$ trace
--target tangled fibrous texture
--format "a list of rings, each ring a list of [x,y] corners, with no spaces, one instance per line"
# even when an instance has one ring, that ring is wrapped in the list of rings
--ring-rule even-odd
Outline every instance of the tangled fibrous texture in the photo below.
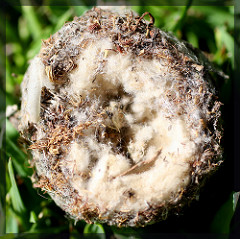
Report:
[[[179,213],[184,205],[195,198],[206,176],[220,165],[222,154],[220,144],[222,133],[219,121],[221,104],[218,100],[212,81],[213,70],[199,50],[193,48],[190,44],[179,41],[172,35],[154,27],[154,18],[148,11],[140,17],[131,11],[122,13],[94,8],[80,17],[75,17],[72,22],[67,22],[59,31],[43,42],[40,53],[32,60],[22,84],[22,102],[20,130],[24,138],[28,140],[32,156],[31,164],[36,169],[33,177],[34,185],[48,192],[55,202],[72,218],[76,220],[85,219],[88,223],[97,222],[120,226],[142,226],[164,219],[171,213]],[[150,22],[144,19],[146,15],[150,16]]]

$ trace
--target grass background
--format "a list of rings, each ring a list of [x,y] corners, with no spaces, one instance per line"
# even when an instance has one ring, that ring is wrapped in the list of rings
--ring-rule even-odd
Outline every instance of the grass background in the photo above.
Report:
[[[78,238],[82,234],[87,235],[98,232],[98,237],[103,238],[114,236],[118,238],[127,238],[131,235],[136,238],[140,238],[144,233],[210,233],[227,234],[239,227],[239,222],[233,219],[238,194],[234,193],[233,182],[233,171],[232,132],[233,128],[232,107],[232,82],[234,70],[234,6],[193,6],[190,0],[188,6],[135,6],[131,8],[140,14],[149,11],[155,18],[155,26],[160,27],[164,30],[173,32],[178,38],[189,41],[192,45],[204,51],[211,61],[229,77],[228,79],[220,79],[216,82],[219,89],[220,100],[224,103],[223,112],[225,135],[223,144],[225,149],[223,166],[214,176],[203,190],[198,202],[194,202],[191,208],[187,208],[184,215],[172,218],[145,228],[117,228],[99,224],[89,225],[82,221],[76,224],[72,221],[67,219],[63,211],[55,205],[48,195],[41,191],[33,188],[30,178],[32,171],[28,166],[28,156],[20,148],[18,142],[19,134],[9,120],[2,117],[0,123],[6,126],[6,132],[4,126],[1,130],[0,138],[6,133],[6,144],[2,152],[2,160],[5,156],[6,179],[1,176],[0,230],[10,233],[38,233],[39,237],[45,233],[67,233],[68,238]],[[6,106],[16,104],[20,107],[20,84],[31,59],[39,52],[41,45],[41,40],[47,38],[61,28],[65,21],[71,21],[74,16],[79,16],[85,11],[93,7],[88,5],[78,6],[78,0],[73,0],[62,6],[54,6],[54,1],[46,1],[40,6],[26,6],[7,3],[5,12],[6,18],[6,58],[0,60],[5,61],[6,72],[6,89],[0,89],[6,96]],[[2,147],[4,141],[0,140]],[[16,236],[12,234],[12,239]]]

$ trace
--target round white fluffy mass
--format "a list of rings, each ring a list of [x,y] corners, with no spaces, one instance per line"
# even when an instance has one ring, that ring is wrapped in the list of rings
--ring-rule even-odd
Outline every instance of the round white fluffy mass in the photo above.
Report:
[[[222,134],[219,122],[221,104],[218,100],[211,79],[212,68],[200,52],[187,43],[181,42],[171,35],[154,27],[154,17],[148,12],[140,17],[129,11],[122,13],[94,8],[80,17],[75,17],[73,21],[67,23],[56,33],[43,43],[41,51],[32,61],[22,83],[22,93],[21,124],[19,129],[29,142],[33,158],[31,162],[36,171],[33,177],[34,185],[47,191],[56,203],[72,218],[78,220],[83,219],[90,223],[95,221],[121,226],[143,226],[166,218],[167,214],[177,212],[189,201],[195,198],[203,181],[202,179],[219,165],[221,161],[220,141]],[[150,22],[144,20],[145,14],[150,16]]]

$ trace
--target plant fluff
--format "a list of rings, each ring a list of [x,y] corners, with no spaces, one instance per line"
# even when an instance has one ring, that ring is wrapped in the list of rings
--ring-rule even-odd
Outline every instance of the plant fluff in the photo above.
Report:
[[[22,90],[21,122],[19,128],[24,138],[28,140],[32,156],[31,165],[36,169],[32,179],[35,186],[47,191],[52,198],[69,216],[77,221],[83,219],[89,223],[97,222],[120,226],[142,226],[166,219],[168,215],[180,212],[184,205],[195,198],[206,177],[220,165],[222,153],[220,143],[222,132],[219,121],[221,104],[218,100],[212,81],[214,71],[201,52],[185,42],[180,41],[170,34],[154,27],[154,17],[146,11],[141,17],[130,11],[119,12],[106,9],[94,8],[80,17],[75,17],[73,21],[65,23],[62,28],[48,39],[43,41],[41,51],[32,61],[25,75],[21,86]],[[150,16],[150,22],[144,19],[146,15]]]

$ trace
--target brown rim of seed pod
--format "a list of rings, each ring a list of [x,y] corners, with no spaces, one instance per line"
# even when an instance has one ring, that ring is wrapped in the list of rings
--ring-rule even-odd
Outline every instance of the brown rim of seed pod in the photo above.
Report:
[[[217,94],[212,82],[212,77],[219,77],[219,75],[199,50],[194,48],[188,43],[180,41],[170,34],[154,27],[154,17],[147,11],[139,17],[131,11],[120,12],[96,7],[70,22],[66,22],[59,31],[43,42],[40,53],[33,59],[24,77],[22,85],[22,100],[20,132],[28,142],[32,155],[31,165],[36,170],[32,178],[35,186],[47,191],[56,203],[72,218],[76,220],[84,219],[88,223],[98,222],[121,226],[143,226],[165,219],[171,214],[177,214],[197,196],[207,177],[221,164],[222,152],[220,145],[223,130],[219,119],[221,114]],[[143,19],[147,14],[150,18],[150,22]]]

